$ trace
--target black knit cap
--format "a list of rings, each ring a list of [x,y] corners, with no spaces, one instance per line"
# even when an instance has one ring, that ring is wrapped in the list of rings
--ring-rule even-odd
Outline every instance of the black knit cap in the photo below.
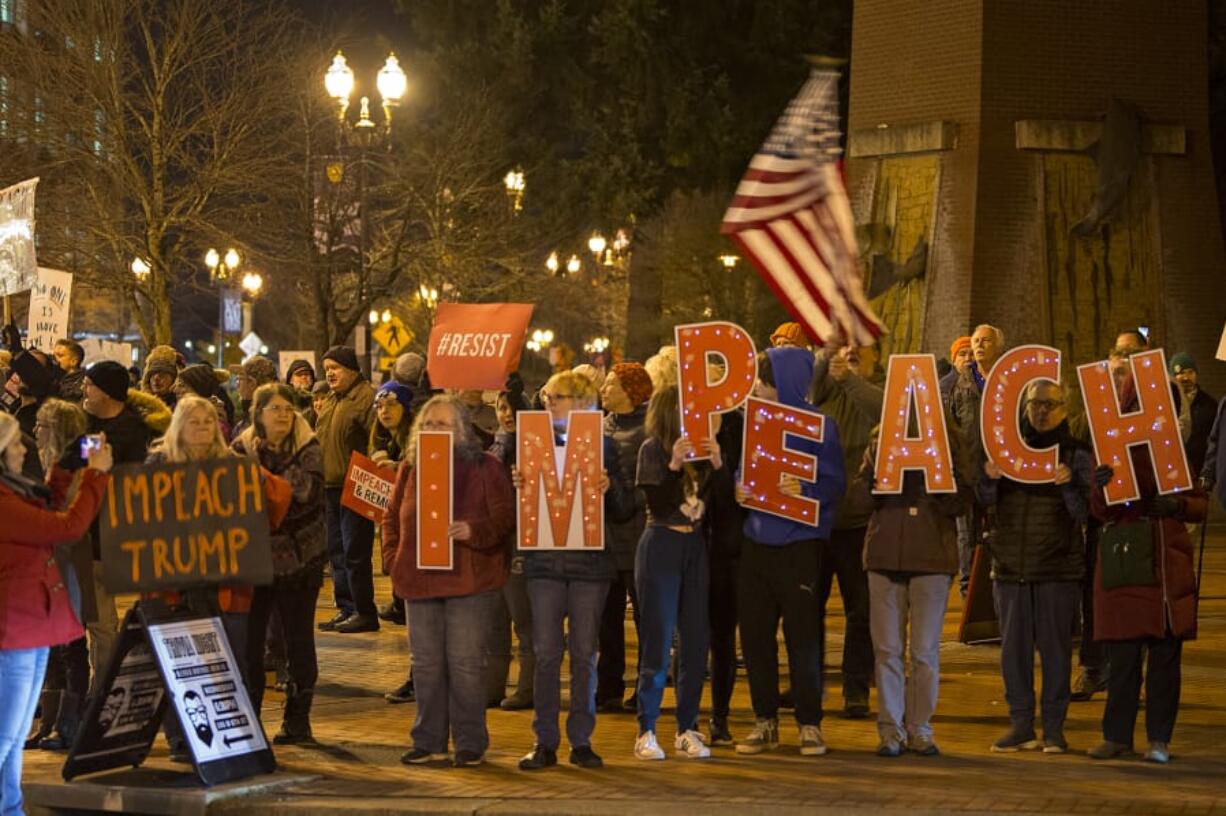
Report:
[[[338,345],[330,348],[323,356],[324,361],[331,360],[345,368],[359,373],[361,370],[355,350],[351,347]]]
[[[86,378],[95,386],[101,390],[108,396],[119,402],[126,402],[130,383],[129,371],[122,365],[109,359],[92,364],[86,371]]]

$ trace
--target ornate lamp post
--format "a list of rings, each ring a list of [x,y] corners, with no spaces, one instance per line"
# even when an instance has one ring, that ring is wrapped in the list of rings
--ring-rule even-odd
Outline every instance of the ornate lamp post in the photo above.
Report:
[[[355,76],[342,52],[338,51],[324,75],[325,90],[336,103],[338,120],[338,148],[349,146],[356,149],[358,156],[358,171],[357,184],[359,229],[358,233],[359,267],[358,304],[363,303],[367,296],[367,232],[366,167],[371,149],[381,145],[390,151],[393,109],[399,105],[407,90],[407,78],[394,53],[390,53],[376,76],[375,83],[381,99],[383,118],[382,128],[377,127],[370,115],[370,98],[361,96],[358,120],[351,125],[346,117],[355,85]],[[370,340],[368,332],[361,339],[357,351],[369,371]]]

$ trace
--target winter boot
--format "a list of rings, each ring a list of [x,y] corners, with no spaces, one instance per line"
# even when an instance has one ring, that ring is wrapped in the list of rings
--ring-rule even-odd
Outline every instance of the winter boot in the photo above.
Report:
[[[55,724],[55,733],[41,740],[39,747],[45,750],[64,751],[70,749],[78,729],[81,717],[81,700],[80,695],[65,691],[60,696],[58,713]]]
[[[287,695],[282,726],[273,739],[274,744],[295,744],[314,743],[309,717],[313,699],[313,690],[297,690],[291,683],[287,690]]]
[[[39,706],[40,719],[38,729],[25,740],[24,749],[29,750],[40,748],[42,741],[52,734],[55,727],[62,692],[58,690],[45,689],[41,692]]]

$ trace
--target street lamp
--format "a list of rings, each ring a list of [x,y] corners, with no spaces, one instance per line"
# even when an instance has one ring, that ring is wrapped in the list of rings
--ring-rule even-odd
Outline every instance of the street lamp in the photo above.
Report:
[[[556,251],[552,251],[545,262],[545,265],[550,274],[556,275],[560,267],[560,263],[558,255]]]
[[[366,191],[366,179],[367,151],[383,136],[386,148],[391,149],[392,109],[399,105],[407,91],[407,77],[394,53],[389,53],[382,68],[376,73],[375,84],[381,98],[383,113],[382,132],[370,118],[370,99],[366,95],[360,98],[359,120],[350,127],[346,116],[355,84],[355,76],[342,52],[338,51],[323,78],[326,92],[336,102],[339,128],[338,149],[352,142],[358,150],[357,196],[359,224],[358,235],[358,249],[359,279],[357,298],[358,303],[364,302],[367,296],[367,273],[368,217]],[[359,342],[358,354],[367,361],[370,356],[370,341],[368,337]]]
[[[573,253],[568,260],[566,266],[567,272],[572,275],[578,274],[582,267],[582,263],[578,256]]]
[[[734,254],[724,254],[719,256],[719,260],[725,268],[730,271],[735,268],[740,259],[740,257]]]
[[[241,284],[244,291],[253,298],[258,296],[262,290],[264,282],[261,274],[257,272],[248,272],[243,276]]]
[[[596,230],[588,240],[588,247],[595,257],[596,263],[599,265],[607,245],[607,241],[601,233]]]
[[[518,167],[513,170],[509,171],[504,178],[504,182],[507,194],[511,202],[513,215],[521,212],[522,208],[522,203],[526,186],[525,174],[521,168]]]
[[[142,283],[146,281],[152,270],[150,265],[143,258],[137,257],[132,260],[130,268],[137,280]]]
[[[227,249],[223,256],[217,249],[209,248],[205,255],[205,262],[210,271],[210,277],[213,282],[227,281],[241,264],[241,257],[237,250],[231,247]],[[133,269],[135,273],[135,264]]]
[[[424,284],[420,285],[417,295],[419,299],[427,308],[432,310],[437,306],[439,298],[439,293],[438,289],[429,287]]]
[[[377,309],[372,309],[369,313],[368,319],[370,324],[375,327],[381,323],[387,324],[391,322],[393,316],[389,309],[384,309],[381,314]]]

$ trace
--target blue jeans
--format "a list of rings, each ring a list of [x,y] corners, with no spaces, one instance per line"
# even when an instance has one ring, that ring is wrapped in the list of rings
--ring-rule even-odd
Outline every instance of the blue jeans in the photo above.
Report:
[[[678,734],[695,728],[699,713],[710,633],[708,604],[709,582],[709,556],[703,536],[699,532],[682,533],[665,527],[648,526],[637,549],[635,576],[640,612],[641,657],[637,692],[639,732],[655,731],[668,671],[674,630],[679,636],[676,686]]]
[[[472,595],[406,602],[412,670],[415,685],[417,714],[411,733],[413,747],[437,754],[447,753],[449,733],[457,750],[483,754],[489,746],[484,679],[486,642],[499,591],[490,591]]]
[[[341,505],[342,488],[326,488],[325,495],[327,534],[327,546],[334,589],[334,597],[337,608],[349,615],[356,614],[372,617],[376,615],[374,596],[372,558],[374,535],[373,522]]]
[[[564,642],[569,649],[571,678],[570,705],[567,720],[567,736],[572,748],[590,746],[595,723],[596,668],[600,625],[610,581],[528,579],[528,593],[532,608],[533,642],[536,658],[534,685],[534,714],[533,725],[538,745],[556,750],[560,744],[559,721],[561,698],[560,679]],[[564,637],[563,622],[569,618],[568,635]]]
[[[22,754],[25,738],[30,730],[46,670],[49,647],[0,650],[0,815],[24,814],[21,785],[22,767]]]

